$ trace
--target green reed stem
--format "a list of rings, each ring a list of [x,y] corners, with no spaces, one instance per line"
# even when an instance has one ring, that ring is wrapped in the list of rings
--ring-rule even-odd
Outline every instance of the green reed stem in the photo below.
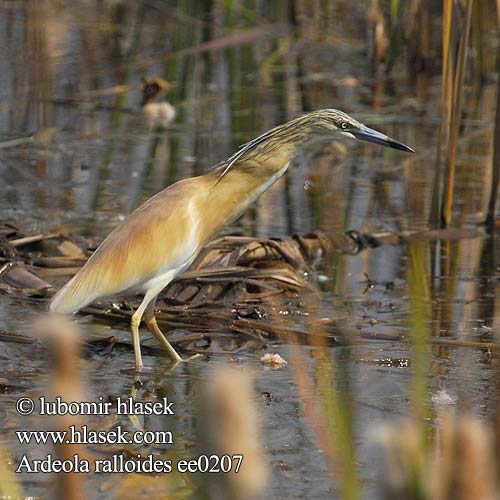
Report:
[[[326,419],[330,435],[329,437],[336,450],[337,458],[337,465],[342,493],[341,498],[347,500],[356,500],[360,498],[360,486],[352,433],[352,407],[349,386],[349,373],[342,377],[347,385],[345,389],[339,386],[339,373],[340,365],[347,366],[347,364],[341,362],[335,367],[331,358],[317,365],[317,383],[321,406]]]
[[[412,349],[412,355],[413,375],[411,383],[411,400],[412,414],[420,434],[419,440],[420,444],[419,458],[427,457],[427,448],[424,422],[428,413],[427,402],[428,391],[427,372],[428,365],[427,358],[427,347],[430,336],[429,322],[431,318],[430,314],[429,267],[429,243],[422,241],[415,241],[410,244],[409,249],[408,272],[408,283],[411,307],[410,316],[410,334]],[[426,471],[422,465],[426,461],[417,458],[414,465],[415,475],[415,491],[425,492],[426,478]]]

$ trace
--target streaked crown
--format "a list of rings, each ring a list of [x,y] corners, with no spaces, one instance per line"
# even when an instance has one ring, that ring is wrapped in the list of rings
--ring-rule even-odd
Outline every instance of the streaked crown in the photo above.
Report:
[[[339,133],[345,136],[409,152],[414,152],[412,148],[377,131],[369,128],[340,110],[332,109],[322,109],[301,116],[274,128],[243,145],[237,152],[226,161],[219,177],[220,180],[238,161],[251,155],[255,156],[265,151],[267,155],[281,146],[292,144],[297,146],[317,137],[332,136]]]

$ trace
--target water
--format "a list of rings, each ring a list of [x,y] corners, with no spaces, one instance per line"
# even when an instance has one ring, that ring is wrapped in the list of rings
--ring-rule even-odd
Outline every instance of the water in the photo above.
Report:
[[[346,140],[329,149],[316,147],[300,156],[295,167],[229,230],[264,237],[321,229],[333,239],[347,229],[372,232],[426,229],[431,200],[439,121],[439,80],[432,75],[416,88],[402,73],[376,95],[368,59],[356,42],[357,27],[336,26],[339,33],[352,44],[317,42],[305,37],[299,51],[286,50],[287,35],[268,26],[268,38],[250,33],[247,38],[226,39],[224,23],[211,22],[205,6],[170,3],[98,2],[67,4],[49,2],[5,2],[0,8],[0,204],[1,216],[28,231],[67,230],[100,241],[120,220],[151,195],[177,179],[202,173],[232,152],[245,141],[301,112],[323,107],[338,107],[416,149],[416,156]],[[324,317],[343,317],[340,338],[362,333],[361,341],[328,350],[338,368],[339,385],[350,383],[354,417],[354,434],[365,498],[375,497],[382,472],[374,437],[382,426],[410,413],[411,349],[397,338],[410,334],[410,294],[407,278],[408,246],[383,246],[352,256],[335,254],[325,269],[319,308]],[[339,488],[310,429],[290,363],[280,370],[266,370],[259,361],[262,351],[251,350],[219,355],[169,371],[166,358],[145,355],[147,376],[139,394],[157,398],[166,392],[182,411],[175,423],[175,455],[197,450],[197,400],[207,374],[226,362],[254,373],[257,406],[271,475],[265,498],[331,498]],[[452,241],[431,285],[429,330],[436,336],[472,341],[492,341],[496,315],[499,250],[496,236]],[[433,345],[428,360],[431,414],[427,423],[432,427],[437,405],[466,406],[486,420],[494,414],[498,392],[489,352],[476,348]],[[43,343],[34,344],[0,343],[2,397],[0,401],[1,444],[16,459],[24,452],[13,435],[13,429],[35,429],[38,421],[17,415],[12,407],[21,394],[36,397],[47,390],[49,360]],[[487,166],[490,159],[488,125],[493,107],[491,85],[485,84],[477,95],[479,112],[467,115],[466,128],[472,138],[461,145],[457,175],[455,213],[457,224],[480,220],[487,198]],[[81,367],[89,399],[129,394],[134,382],[131,350],[116,350],[110,355],[93,354]],[[167,131],[152,131],[140,107],[140,78],[161,76],[174,83],[168,98],[178,115]],[[34,319],[44,306],[2,294],[0,298],[0,329],[31,336]],[[82,316],[76,318],[82,333],[130,338],[123,325],[104,325]],[[91,489],[99,499],[120,494],[120,479],[93,475],[88,478]],[[45,475],[21,475],[22,487],[26,495],[42,495],[50,481]],[[323,369],[313,346],[299,348],[314,378]],[[190,478],[160,484],[182,498],[195,488]],[[250,30],[257,22],[244,10],[230,21]],[[276,344],[271,349],[289,360],[289,346]],[[264,10],[260,15],[275,23],[280,13]],[[427,243],[429,261],[435,243]],[[161,422],[148,421],[146,426],[162,426]],[[200,45],[218,39],[214,47]]]

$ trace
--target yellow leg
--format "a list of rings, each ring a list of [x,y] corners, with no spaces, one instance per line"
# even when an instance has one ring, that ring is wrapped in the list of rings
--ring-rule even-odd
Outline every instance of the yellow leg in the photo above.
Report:
[[[139,328],[143,314],[149,304],[153,301],[153,305],[155,303],[155,299],[161,289],[157,290],[154,289],[147,291],[140,305],[136,311],[132,316],[131,321],[131,330],[133,339],[133,343],[135,358],[135,368],[137,372],[141,371],[143,367],[141,351],[140,344],[139,332]]]
[[[142,359],[140,344],[139,333],[139,328],[142,312],[140,315],[138,314],[139,310],[137,310],[133,315],[131,319],[131,328],[135,358],[135,368],[136,372],[140,372],[143,366]]]
[[[190,361],[195,359],[201,357],[201,354],[197,354],[186,359],[181,358],[174,348],[166,338],[163,333],[160,329],[154,316],[154,309],[156,301],[156,298],[150,302],[146,309],[144,319],[147,327],[154,335],[160,343],[167,351],[172,358],[175,364],[181,362]]]

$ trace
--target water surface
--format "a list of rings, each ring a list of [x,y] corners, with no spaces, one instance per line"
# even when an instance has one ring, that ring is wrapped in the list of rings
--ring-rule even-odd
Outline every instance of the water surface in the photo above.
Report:
[[[245,10],[213,19],[205,7],[187,2],[68,2],[5,2],[0,8],[0,207],[2,217],[29,232],[63,230],[99,241],[122,219],[149,196],[178,179],[202,173],[234,152],[240,144],[304,111],[327,107],[343,109],[370,125],[415,148],[415,156],[343,139],[337,145],[317,146],[302,153],[288,173],[226,232],[265,237],[322,229],[333,240],[347,230],[374,232],[426,229],[432,194],[439,119],[439,75],[421,75],[418,86],[401,67],[390,81],[379,83],[373,78],[363,30],[353,24],[338,25],[331,41],[304,35],[290,42],[282,13],[264,9],[254,18]],[[375,497],[382,471],[374,438],[381,424],[390,424],[410,412],[411,349],[398,338],[410,334],[409,248],[404,245],[379,247],[351,256],[334,253],[322,273],[319,310],[323,317],[342,317],[341,345],[329,349],[341,385],[349,383],[353,407],[355,444],[366,498]],[[308,423],[290,364],[279,370],[265,370],[258,359],[264,353],[256,348],[241,352],[214,354],[204,360],[169,371],[167,358],[144,355],[148,376],[138,396],[168,394],[181,411],[174,430],[178,437],[173,452],[181,455],[196,450],[199,392],[209,373],[227,362],[253,374],[265,449],[271,472],[266,498],[331,498],[338,489]],[[430,317],[427,325],[433,336],[475,341],[492,341],[496,313],[499,252],[496,236],[453,241],[430,282]],[[488,352],[478,348],[433,346],[428,359],[431,413],[427,421],[432,428],[435,406],[440,402],[468,407],[486,420],[494,414],[498,392]],[[484,212],[487,193],[484,188],[490,157],[491,85],[485,84],[475,93],[465,125],[471,139],[461,142],[456,188],[455,225],[477,222]],[[0,383],[6,388],[0,401],[1,443],[16,458],[23,453],[12,430],[39,425],[14,413],[13,404],[22,394],[37,396],[47,391],[49,358],[42,343],[20,344],[0,343]],[[90,398],[131,393],[133,352],[120,349],[109,356],[94,354],[80,365]],[[168,96],[178,115],[167,131],[151,129],[140,107],[141,77],[161,76],[174,84]],[[30,336],[34,318],[45,305],[0,295],[0,328]],[[111,335],[130,340],[124,325],[103,324],[78,315],[82,335]],[[50,478],[22,475],[24,494],[43,495]],[[88,478],[96,497],[107,498],[115,480],[94,475]],[[313,347],[299,348],[312,374],[322,371]],[[182,499],[194,488],[194,482],[168,484]],[[233,29],[250,31],[247,39],[226,39]],[[271,349],[289,360],[289,346],[277,344]],[[362,333],[362,340],[349,345],[349,334]],[[436,243],[425,242],[430,261]],[[268,34],[251,35],[257,26]],[[145,426],[162,426],[151,419]]]

